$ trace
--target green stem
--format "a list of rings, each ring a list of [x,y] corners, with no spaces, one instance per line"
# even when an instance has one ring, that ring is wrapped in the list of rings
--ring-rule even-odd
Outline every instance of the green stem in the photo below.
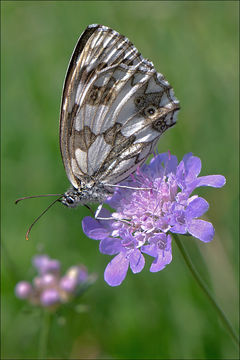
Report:
[[[193,265],[180,240],[176,234],[172,234],[179,249],[185,261],[185,262],[196,281],[214,307],[222,321],[235,343],[240,347],[240,342],[238,337],[229,321],[226,316],[222,310],[216,302],[197,272]]]
[[[48,339],[49,331],[50,327],[51,313],[44,309],[43,308],[42,318],[42,322],[40,330],[39,339],[39,351],[38,356],[39,360],[45,360],[47,357],[47,351]]]

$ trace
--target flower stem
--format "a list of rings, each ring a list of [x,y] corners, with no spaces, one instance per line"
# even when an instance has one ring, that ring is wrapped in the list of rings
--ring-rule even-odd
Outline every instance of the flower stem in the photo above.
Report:
[[[44,309],[42,315],[42,322],[39,337],[39,349],[38,358],[42,360],[47,358],[47,348],[49,331],[50,327],[51,313]]]
[[[172,234],[179,249],[184,259],[187,266],[200,287],[208,298],[217,312],[223,323],[228,331],[228,332],[236,344],[240,347],[240,342],[238,337],[229,321],[224,313],[220,307],[216,302],[197,272],[192,263],[181,242],[179,238],[176,234]]]

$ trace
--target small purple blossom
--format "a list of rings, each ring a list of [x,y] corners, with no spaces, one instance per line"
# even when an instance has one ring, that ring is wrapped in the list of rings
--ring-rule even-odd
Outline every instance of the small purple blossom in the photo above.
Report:
[[[49,288],[54,287],[58,280],[58,277],[50,273],[44,273],[46,274],[42,275],[41,279],[41,283],[42,287],[47,288]]]
[[[59,285],[62,290],[70,293],[74,291],[77,285],[77,282],[75,278],[72,278],[68,276],[64,276],[64,278],[63,276],[59,284]]]
[[[24,281],[20,281],[15,288],[15,293],[18,298],[22,299],[26,299],[31,295],[32,291],[33,291],[32,286],[29,282]]]
[[[82,224],[85,234],[92,239],[100,240],[99,248],[102,253],[115,256],[105,269],[104,277],[106,282],[112,286],[120,285],[127,273],[129,266],[134,274],[141,271],[145,264],[143,253],[149,255],[154,258],[149,271],[156,272],[161,270],[172,261],[171,238],[170,233],[189,234],[205,242],[212,241],[214,234],[214,229],[211,223],[198,218],[208,210],[209,206],[206,200],[191,193],[200,186],[222,187],[225,183],[225,176],[215,175],[198,177],[201,169],[201,160],[190,153],[185,155],[179,164],[176,156],[166,153],[155,156],[148,165],[144,165],[120,185],[129,187],[124,189],[119,187],[107,202],[115,211],[111,214],[107,209],[102,209],[98,216],[100,218],[112,218],[108,220],[99,220],[89,217],[85,217]],[[139,188],[134,190],[130,188]]]
[[[61,270],[59,261],[50,258],[46,255],[38,255],[34,257],[32,262],[38,273],[38,275],[33,278],[32,284],[25,281],[20,281],[15,288],[15,293],[18,298],[27,300],[32,304],[41,306],[53,310],[61,304],[69,301],[78,295],[78,291],[95,282],[96,278],[95,274],[89,275],[86,267],[82,265],[71,266],[62,277],[60,271]]]
[[[58,273],[60,269],[60,262],[54,259],[50,259],[47,255],[36,255],[33,259],[33,265],[37,270],[40,274],[51,273]]]
[[[56,305],[61,302],[61,298],[59,293],[57,290],[57,289],[52,288],[43,291],[40,296],[40,302],[44,307],[48,307],[51,306]]]
[[[87,280],[88,276],[87,269],[83,266],[72,266],[67,272],[61,279],[59,283],[60,288],[65,291],[68,292],[73,292],[79,284],[83,283]]]

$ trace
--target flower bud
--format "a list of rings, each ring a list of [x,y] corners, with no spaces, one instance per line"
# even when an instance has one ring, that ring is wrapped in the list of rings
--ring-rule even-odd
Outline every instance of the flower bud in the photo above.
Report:
[[[59,286],[62,290],[67,292],[70,293],[74,291],[76,287],[77,283],[77,279],[75,277],[71,277],[71,276],[66,275],[60,279]]]
[[[23,299],[28,299],[31,294],[33,290],[31,285],[30,283],[25,281],[22,281],[18,283],[15,288],[15,293],[18,298]]]
[[[42,305],[47,307],[53,305],[54,305],[60,302],[60,297],[58,291],[54,289],[47,289],[43,291],[40,297],[40,301]]]
[[[57,273],[58,273],[60,269],[60,262],[54,259],[50,259],[47,255],[38,255],[33,258],[33,264],[40,274],[44,274],[48,272]]]

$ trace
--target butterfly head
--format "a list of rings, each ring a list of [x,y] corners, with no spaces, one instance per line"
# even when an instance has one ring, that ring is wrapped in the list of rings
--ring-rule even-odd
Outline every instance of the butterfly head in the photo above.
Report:
[[[65,192],[63,196],[59,201],[64,205],[68,207],[72,207],[73,208],[83,203],[84,196],[84,192],[78,190],[74,188],[70,188],[69,190]]]
[[[110,195],[112,195],[112,193],[109,189],[105,187],[103,183],[98,182],[94,182],[96,183],[81,184],[78,189],[77,189],[73,187],[66,191],[62,197],[59,201],[66,206],[69,207],[73,208],[78,206],[79,205],[85,205],[90,202],[93,203],[100,203],[104,202],[106,198]]]

